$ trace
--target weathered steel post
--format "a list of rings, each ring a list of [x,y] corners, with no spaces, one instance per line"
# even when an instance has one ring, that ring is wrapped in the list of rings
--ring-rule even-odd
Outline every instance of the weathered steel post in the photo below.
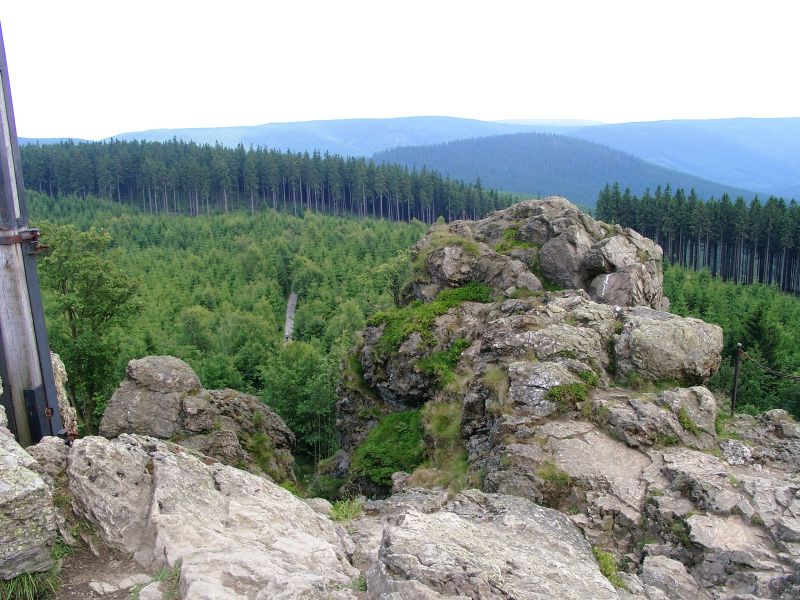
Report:
[[[35,256],[39,232],[27,227],[27,210],[2,31],[0,26],[0,145],[0,375],[3,381],[2,403],[6,410],[11,428],[21,445],[26,446],[37,442],[45,435],[56,435],[62,430],[36,269]]]

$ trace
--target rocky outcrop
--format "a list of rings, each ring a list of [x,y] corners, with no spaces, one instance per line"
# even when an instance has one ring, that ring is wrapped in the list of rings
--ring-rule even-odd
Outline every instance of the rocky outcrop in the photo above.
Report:
[[[549,197],[542,200],[523,202],[493,213],[481,221],[456,221],[448,225],[435,225],[413,250],[418,260],[424,260],[429,280],[416,286],[418,296],[430,299],[443,287],[457,287],[469,281],[478,281],[490,285],[497,293],[511,296],[520,290],[535,291],[541,289],[540,278],[532,276],[528,268],[533,267],[551,282],[564,288],[586,290],[593,299],[601,303],[624,306],[649,306],[663,311],[669,305],[663,294],[661,247],[632,230],[599,222],[582,212],[564,198]]]
[[[18,444],[6,427],[7,423],[4,409],[0,405],[0,580],[13,578],[23,573],[49,570],[52,565],[51,548],[56,532],[51,490],[41,476],[35,471],[36,460]]]
[[[363,368],[360,376],[342,380],[337,415],[343,450],[353,452],[381,413],[418,407],[439,393],[435,374],[421,369],[421,359],[451,347],[458,339],[470,345],[461,355],[461,369],[468,381],[464,394],[464,432],[480,432],[483,440],[504,414],[538,420],[577,406],[559,403],[560,391],[575,385],[587,389],[586,380],[605,386],[612,382],[666,385],[695,384],[708,378],[719,365],[722,342],[721,328],[695,319],[686,319],[642,307],[625,308],[608,306],[591,301],[583,291],[543,292],[533,297],[485,303],[466,302],[436,319],[426,343],[420,333],[412,333],[394,353],[379,350],[384,326],[366,327],[357,356]],[[629,412],[650,411],[655,420],[658,403],[670,414],[679,438],[688,440],[687,434],[707,445],[709,438],[687,431],[679,421],[681,410],[688,411],[684,424],[696,423],[707,432],[713,429],[713,409],[708,392],[688,396],[663,394],[652,398],[620,392]],[[656,424],[650,437],[671,434]],[[613,423],[621,420],[623,411],[616,402]],[[611,398],[599,410],[611,410]],[[473,438],[470,444],[486,445]]]
[[[294,480],[292,452],[295,441],[294,435],[286,426],[282,419],[257,398],[230,389],[210,391],[203,389],[197,376],[188,364],[176,358],[151,356],[131,361],[128,365],[125,379],[109,401],[100,425],[100,433],[107,437],[115,437],[125,433],[133,433],[171,440],[230,465],[247,468],[254,472],[265,474],[278,481]]]
[[[723,339],[720,327],[663,312],[658,247],[631,232],[601,224],[577,213],[561,198],[516,206],[478,222],[460,222],[432,229],[416,247],[415,280],[411,288],[422,303],[432,301],[441,290],[477,281],[491,288],[491,302],[463,302],[432,318],[415,318],[416,307],[386,318],[366,328],[355,352],[359,363],[341,383],[342,399],[337,413],[342,439],[341,473],[346,471],[349,457],[384,414],[393,411],[444,405],[460,407],[460,438],[467,455],[469,480],[479,481],[484,493],[517,496],[561,512],[592,546],[612,553],[627,571],[613,580],[627,588],[610,592],[626,599],[707,598],[800,598],[800,427],[782,410],[754,417],[720,418],[716,399],[704,385],[719,367]],[[427,466],[392,478],[395,495],[385,501],[382,518],[358,530],[355,557],[368,568],[370,589],[390,597],[517,597],[531,590],[495,587],[486,564],[469,553],[496,537],[524,555],[525,551],[504,538],[501,525],[478,534],[440,490],[427,493],[405,489],[431,468]],[[511,260],[529,264],[542,278],[572,289],[560,291],[524,290],[514,283],[518,273]],[[448,357],[452,371],[446,381],[430,364]],[[429,458],[438,451],[430,429],[425,430]],[[549,590],[552,597],[568,597],[567,592]],[[457,565],[457,575],[439,564]],[[396,344],[383,343],[387,330]],[[398,343],[398,331],[409,332]]]
[[[114,440],[91,436],[76,441],[69,455],[68,479],[75,512],[94,526],[106,544],[131,555],[146,568],[180,564],[180,586],[183,600],[219,598],[355,598],[350,586],[359,575],[348,560],[353,544],[344,531],[285,490],[263,478],[219,463],[172,443],[138,435],[123,434]]]

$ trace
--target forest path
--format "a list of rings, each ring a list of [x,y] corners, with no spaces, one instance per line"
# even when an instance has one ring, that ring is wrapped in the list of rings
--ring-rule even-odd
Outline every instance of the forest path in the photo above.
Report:
[[[293,290],[289,296],[287,305],[284,329],[284,342],[287,342],[291,340],[293,332],[294,320],[294,316],[297,303],[297,295]]]

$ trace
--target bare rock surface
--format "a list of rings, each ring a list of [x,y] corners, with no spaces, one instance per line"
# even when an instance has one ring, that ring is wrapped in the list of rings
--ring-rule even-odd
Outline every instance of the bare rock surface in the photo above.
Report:
[[[719,367],[722,344],[722,331],[720,327],[706,323],[697,319],[685,318],[643,308],[625,312],[622,318],[623,328],[621,334],[614,338],[617,368],[620,375],[625,376],[634,373],[648,380],[672,380],[692,384],[706,381]]]
[[[131,555],[146,568],[180,564],[180,586],[184,600],[228,598],[354,598],[351,586],[358,573],[348,562],[353,545],[345,532],[287,491],[262,478],[196,454],[175,444],[137,435],[124,434],[113,440],[93,436],[76,441],[69,457],[69,486],[76,514],[91,523],[108,545]]]
[[[78,432],[78,421],[76,409],[71,405],[66,391],[67,375],[65,367],[59,355],[52,352],[50,353],[59,411],[65,433],[70,435],[77,436]]]
[[[52,492],[40,474],[36,472],[37,461],[19,445],[5,426],[0,428],[0,579],[10,579],[24,573],[48,570],[53,564],[50,551],[56,532],[52,496]],[[4,410],[0,406],[0,422],[6,423]]]
[[[410,509],[384,530],[377,560],[367,572],[368,598],[423,598],[550,599],[618,598],[614,589],[600,573],[587,542],[563,514],[517,497],[486,494],[473,490],[458,495],[440,510],[426,513]]]
[[[124,433],[134,433],[171,440],[230,465],[247,465],[251,471],[265,474],[278,481],[294,480],[292,451],[295,441],[294,434],[288,429],[282,419],[257,398],[234,390],[205,390],[191,367],[183,361],[173,357],[151,356],[129,362],[126,372],[126,378],[110,399],[100,425],[100,433],[107,437],[115,437]]]

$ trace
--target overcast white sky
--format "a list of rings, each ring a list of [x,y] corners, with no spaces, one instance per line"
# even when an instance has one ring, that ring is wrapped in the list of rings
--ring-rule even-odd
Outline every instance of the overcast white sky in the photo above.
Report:
[[[158,128],[245,125],[301,120],[424,115],[445,115],[482,119],[587,119],[611,122],[689,118],[800,116],[797,33],[800,5],[796,0],[668,0],[389,1],[309,0],[197,2],[136,0],[73,1],[7,0],[0,10],[19,136],[34,137],[74,137],[97,139],[128,131]]]

